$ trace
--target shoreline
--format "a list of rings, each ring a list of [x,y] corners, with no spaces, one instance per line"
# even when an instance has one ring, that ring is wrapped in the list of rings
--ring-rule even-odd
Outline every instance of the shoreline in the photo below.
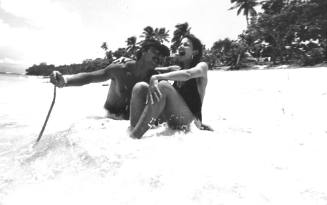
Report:
[[[261,70],[267,70],[286,69],[294,69],[313,68],[327,68],[327,63],[321,63],[319,64],[310,66],[306,66],[291,64],[272,65],[268,64],[264,65],[253,65],[245,67],[243,67],[239,69],[230,69],[229,70],[230,66],[226,66],[216,67],[216,69],[212,69],[209,71],[242,71]]]

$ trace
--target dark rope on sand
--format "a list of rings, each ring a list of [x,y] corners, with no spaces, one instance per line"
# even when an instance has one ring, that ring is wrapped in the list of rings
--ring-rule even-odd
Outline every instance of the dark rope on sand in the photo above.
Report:
[[[40,140],[47,124],[49,117],[55,102],[56,98],[56,86],[54,86],[54,90],[53,99],[49,110],[44,123],[40,133],[39,134],[38,138],[37,139],[35,144],[37,144]]]

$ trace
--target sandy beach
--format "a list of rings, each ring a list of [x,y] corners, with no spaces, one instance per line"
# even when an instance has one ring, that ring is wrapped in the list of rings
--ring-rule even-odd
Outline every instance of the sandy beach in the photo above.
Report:
[[[23,204],[148,204],[234,204],[307,204],[327,204],[327,166],[324,160],[327,153],[327,67],[312,68],[235,71],[210,71],[208,85],[203,107],[203,121],[214,128],[215,132],[199,131],[193,124],[189,133],[170,130],[164,125],[148,131],[143,139],[139,140],[130,139],[127,134],[128,122],[104,118],[104,112],[102,108],[108,88],[101,83],[78,87],[58,89],[56,104],[40,144],[33,148],[31,147],[40,129],[52,99],[52,85],[45,79],[30,77],[22,81],[2,83],[0,89],[4,98],[0,102],[2,107],[0,139],[0,205]],[[5,121],[13,124],[4,126]],[[23,101],[25,106],[20,106]]]

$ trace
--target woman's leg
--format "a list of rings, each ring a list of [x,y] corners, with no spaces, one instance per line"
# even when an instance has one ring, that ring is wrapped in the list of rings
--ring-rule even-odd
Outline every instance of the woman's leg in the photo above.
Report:
[[[145,106],[148,90],[149,85],[145,82],[139,82],[133,87],[130,105],[130,124],[133,129],[136,125],[140,117],[143,112]]]
[[[162,94],[160,101],[153,104],[148,103],[144,108],[143,111],[131,133],[131,137],[137,138],[141,138],[146,131],[150,128],[150,124],[152,120],[158,118],[159,115],[164,116],[166,121],[167,121],[169,126],[177,128],[187,125],[195,118],[192,113],[189,109],[184,100],[180,95],[175,89],[175,88],[166,81],[161,81],[158,86]]]

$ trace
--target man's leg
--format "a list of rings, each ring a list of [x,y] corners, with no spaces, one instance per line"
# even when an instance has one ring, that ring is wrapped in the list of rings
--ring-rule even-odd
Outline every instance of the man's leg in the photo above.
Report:
[[[158,118],[159,115],[164,116],[166,121],[167,121],[169,126],[177,128],[177,127],[181,127],[189,124],[194,118],[193,114],[189,109],[184,100],[171,84],[165,81],[161,81],[158,86],[162,94],[160,101],[153,104],[148,103],[144,108],[143,112],[134,128],[131,133],[131,136],[137,138],[141,138],[143,135],[150,127],[149,125],[152,120]]]

